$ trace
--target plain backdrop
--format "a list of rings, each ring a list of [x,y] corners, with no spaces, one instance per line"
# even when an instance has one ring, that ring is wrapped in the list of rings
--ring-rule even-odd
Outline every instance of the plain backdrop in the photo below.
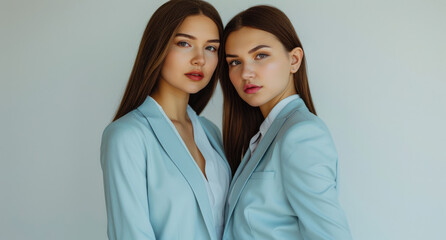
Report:
[[[219,10],[225,23],[238,12],[250,6],[261,3],[271,4],[283,10],[292,21],[303,44],[307,59],[310,85],[314,102],[319,115],[330,128],[339,153],[340,175],[340,201],[346,212],[354,238],[360,240],[392,240],[445,239],[444,232],[446,221],[446,126],[446,69],[446,2],[438,0],[412,1],[395,0],[355,1],[351,0],[331,1],[269,1],[211,0],[212,4]],[[106,214],[101,170],[99,160],[99,148],[102,131],[111,120],[118,106],[129,76],[143,31],[151,15],[164,1],[68,0],[1,0],[0,13],[0,239],[11,240],[21,239],[52,240],[106,239]],[[203,114],[221,127],[222,94],[218,90]]]

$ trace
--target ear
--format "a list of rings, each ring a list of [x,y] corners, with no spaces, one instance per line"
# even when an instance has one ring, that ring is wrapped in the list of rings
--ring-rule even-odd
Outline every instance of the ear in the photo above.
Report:
[[[294,74],[295,73],[299,70],[302,60],[303,56],[303,52],[302,48],[298,47],[295,48],[289,52],[290,60],[291,58],[290,72]]]

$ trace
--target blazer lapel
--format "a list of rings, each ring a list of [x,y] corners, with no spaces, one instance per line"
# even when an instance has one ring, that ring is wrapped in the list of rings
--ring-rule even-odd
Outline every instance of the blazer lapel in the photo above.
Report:
[[[236,181],[240,175],[240,174],[245,167],[245,166],[247,162],[250,158],[251,157],[251,153],[248,148],[248,150],[244,155],[244,156],[235,173],[234,174],[233,180],[230,185],[230,192],[232,193],[233,186]],[[230,196],[229,194],[228,197]]]
[[[200,122],[201,124],[207,137],[208,137],[210,143],[224,161],[228,171],[229,171],[230,174],[232,174],[231,169],[228,162],[227,161],[224,151],[221,144],[218,140],[218,135],[216,136],[211,132],[212,130],[206,125],[205,121],[201,121],[200,117],[199,116]]]
[[[195,195],[208,231],[212,239],[216,239],[212,214],[207,191],[200,170],[195,165],[194,160],[189,157],[189,154],[172,128],[163,115],[163,114],[158,107],[156,102],[151,97],[147,97],[145,101],[138,109],[142,114],[144,114],[162,147],[184,177],[186,179]]]
[[[247,162],[251,155],[249,149],[245,154],[233,177],[231,182],[230,185],[227,198],[227,204],[225,208],[225,214],[226,224],[227,224],[229,217],[229,210],[230,204],[229,206],[230,199],[233,199],[232,196],[234,192],[233,190],[233,186],[237,180],[240,174],[244,168]],[[233,210],[232,208],[231,211]]]
[[[252,173],[258,165],[263,156],[275,138],[288,116],[295,112],[298,108],[302,101],[301,99],[296,99],[298,100],[294,100],[285,106],[273,122],[263,138],[260,142],[252,156],[250,156],[250,150],[248,149],[243,160],[237,170],[230,188],[230,193],[228,199],[228,210],[226,216],[226,224],[228,224],[230,218],[234,210],[236,204],[245,185]]]

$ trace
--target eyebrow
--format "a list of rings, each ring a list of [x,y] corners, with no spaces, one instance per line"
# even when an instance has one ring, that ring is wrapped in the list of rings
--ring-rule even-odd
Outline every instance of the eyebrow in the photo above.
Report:
[[[266,45],[259,45],[255,47],[248,51],[248,54],[250,54],[262,48],[271,48],[270,46]],[[238,55],[230,54],[226,54],[226,57],[230,57],[233,58],[238,57]]]
[[[181,37],[185,37],[193,40],[196,40],[197,38],[191,35],[183,33],[178,33],[174,36],[176,37],[181,36]],[[212,43],[220,43],[220,40],[218,39],[209,39],[211,40],[207,40],[207,42]]]

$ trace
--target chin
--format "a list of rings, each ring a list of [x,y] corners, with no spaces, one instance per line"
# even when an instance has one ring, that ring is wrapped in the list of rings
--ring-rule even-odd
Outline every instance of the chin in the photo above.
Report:
[[[199,92],[201,90],[196,90],[198,91],[188,91],[189,94],[195,94]]]
[[[264,104],[264,102],[253,98],[242,98],[242,100],[252,107],[258,107]]]
[[[187,89],[186,92],[190,94],[195,94],[202,90],[203,89],[205,88],[203,87],[199,88],[192,88],[194,89],[190,88],[192,89]]]
[[[202,83],[196,84],[196,83],[193,85],[189,85],[186,90],[189,94],[193,94],[197,93],[205,88],[209,83],[210,82],[206,82],[206,83],[205,85],[203,81]]]

